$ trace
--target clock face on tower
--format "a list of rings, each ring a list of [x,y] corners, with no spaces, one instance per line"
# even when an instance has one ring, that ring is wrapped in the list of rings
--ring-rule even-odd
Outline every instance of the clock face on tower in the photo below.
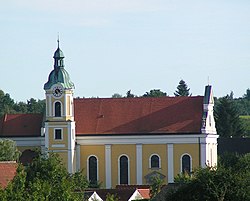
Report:
[[[54,88],[53,86],[52,92],[55,97],[60,97],[62,95],[63,91],[63,90],[62,86],[55,86]]]

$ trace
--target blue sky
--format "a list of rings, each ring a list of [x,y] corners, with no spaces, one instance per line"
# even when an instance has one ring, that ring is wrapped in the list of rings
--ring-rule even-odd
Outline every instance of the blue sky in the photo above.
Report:
[[[57,34],[60,33],[60,46],[65,56],[65,67],[76,87],[74,96],[87,97],[111,97],[115,92],[125,95],[128,90],[137,95],[141,95],[152,89],[160,89],[172,97],[180,79],[184,79],[188,85],[193,95],[203,95],[205,86],[208,82],[213,85],[214,95],[220,97],[233,91],[236,98],[242,96],[250,86],[250,0],[244,0],[91,0],[45,0],[41,1],[33,0],[10,0],[1,2],[0,13],[0,89],[9,94],[17,101],[25,101],[30,98],[44,99],[43,85],[48,80],[48,75],[53,68],[53,54],[57,47]]]

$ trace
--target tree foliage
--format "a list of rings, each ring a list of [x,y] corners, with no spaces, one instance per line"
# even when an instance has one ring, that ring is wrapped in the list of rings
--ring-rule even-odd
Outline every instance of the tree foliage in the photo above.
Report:
[[[58,156],[54,155],[50,155],[50,157],[47,157],[39,155],[31,164],[31,165],[24,169],[20,164],[17,170],[17,173],[13,181],[9,183],[9,184],[5,190],[1,192],[2,196],[1,196],[0,200],[25,201],[38,200],[45,201],[49,200],[60,201],[72,201],[83,200],[84,196],[83,192],[88,185],[88,183],[85,177],[82,173],[76,173],[72,175],[68,173]]]
[[[45,100],[37,100],[33,98],[29,98],[31,99],[27,100],[27,103],[23,102],[16,102],[12,99],[8,93],[5,94],[1,89],[0,92],[0,116],[1,116],[7,113],[7,114],[26,113],[43,113],[45,109]]]
[[[119,199],[116,194],[112,194],[108,193],[106,197],[106,201],[119,201]]]
[[[13,110],[14,104],[15,104],[13,99],[9,97],[11,96],[7,93],[5,94],[1,89],[0,91],[0,116],[1,116],[6,113],[12,113],[15,111]]]
[[[122,98],[124,96],[120,95],[122,94],[116,93],[112,95],[112,98]]]
[[[179,175],[175,179],[176,187],[167,190],[164,200],[172,201],[176,200],[181,201],[188,201],[193,200],[197,201],[201,200],[212,201],[246,201],[250,200],[250,162],[250,153],[242,156],[235,154],[226,154],[221,157],[219,161],[219,166],[216,168],[207,167],[202,169],[202,168],[195,170],[193,174],[189,175]]]
[[[17,148],[16,146],[16,142],[13,141],[9,139],[0,139],[0,161],[17,161],[19,159],[20,153]]]
[[[243,98],[249,100],[250,100],[250,91],[249,87],[246,91],[246,94],[243,95]]]
[[[231,97],[227,95],[226,97],[220,98],[217,102],[215,109],[215,116],[217,133],[222,137],[239,137],[244,135],[245,134],[245,130],[241,120],[240,121],[239,113],[235,104],[233,101],[232,97]]]
[[[177,89],[174,94],[176,96],[190,96],[191,94],[189,92],[190,88],[188,88],[188,87],[184,80],[180,80],[179,85],[178,83]]]
[[[133,98],[137,96],[133,94],[132,95],[131,90],[128,90],[126,94],[126,98]]]
[[[152,178],[152,183],[150,187],[150,199],[152,199],[160,192],[163,185],[163,183],[164,181],[158,177],[157,176]]]
[[[150,90],[150,91],[145,93],[143,96],[144,97],[163,97],[167,96],[167,93],[163,92],[159,89],[152,89],[154,90]]]

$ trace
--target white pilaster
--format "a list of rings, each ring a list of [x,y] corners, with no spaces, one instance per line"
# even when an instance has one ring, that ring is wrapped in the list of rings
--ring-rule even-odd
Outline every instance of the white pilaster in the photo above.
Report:
[[[142,185],[142,144],[136,144],[136,171],[137,185]]]
[[[45,122],[45,153],[47,154],[48,153],[49,145],[49,135],[48,122]]]
[[[75,122],[69,122],[68,125],[68,172],[70,173],[74,173],[76,168],[74,166],[75,148],[75,139],[74,132],[75,126]]]
[[[173,183],[174,181],[174,163],[173,144],[169,144],[167,145],[168,161],[168,183]]]
[[[106,180],[106,187],[107,189],[112,187],[111,178],[111,145],[107,145],[106,143],[105,148],[105,164]]]
[[[204,168],[206,167],[207,155],[206,147],[206,143],[201,143],[200,146],[200,162],[201,162],[200,166],[203,168]]]
[[[78,143],[76,146],[76,171],[80,171],[80,159],[81,161],[80,152],[80,146]]]
[[[49,112],[48,116],[51,117],[53,113],[52,110],[53,109],[52,104],[52,99],[50,94],[49,97],[49,103],[48,108],[49,106]]]

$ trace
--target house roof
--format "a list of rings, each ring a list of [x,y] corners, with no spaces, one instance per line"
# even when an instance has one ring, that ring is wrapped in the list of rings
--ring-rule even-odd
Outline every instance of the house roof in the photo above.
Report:
[[[43,118],[43,114],[6,114],[1,118],[0,119],[0,137],[4,137],[27,136],[40,136],[41,134],[41,130]]]
[[[150,190],[148,185],[117,185],[115,189],[92,189],[94,190],[89,189],[89,190],[85,192],[85,194],[90,196],[93,195],[94,192],[96,192],[99,197],[103,200],[106,200],[108,194],[113,195],[119,199],[119,201],[128,201],[135,192],[138,191],[142,198],[143,197],[145,199],[149,199],[150,197]],[[141,188],[136,188],[138,187],[143,187]]]
[[[119,199],[119,201],[128,201],[128,200],[133,194],[135,190],[136,189],[95,189],[96,193],[100,196],[102,200],[106,200],[106,199],[108,195],[108,194],[113,195]]]
[[[179,97],[143,98],[93,98],[75,99],[74,102],[75,109],[76,135],[114,134],[135,134],[158,133],[200,133],[202,123],[203,101],[203,96],[194,96],[192,97]]]
[[[8,184],[10,180],[11,181],[14,177],[16,173],[17,164],[15,162],[9,161],[11,162],[0,162],[0,186],[1,188],[5,188]]]
[[[147,189],[137,189],[137,190],[144,199],[149,199],[150,197],[150,189],[149,188]]]

